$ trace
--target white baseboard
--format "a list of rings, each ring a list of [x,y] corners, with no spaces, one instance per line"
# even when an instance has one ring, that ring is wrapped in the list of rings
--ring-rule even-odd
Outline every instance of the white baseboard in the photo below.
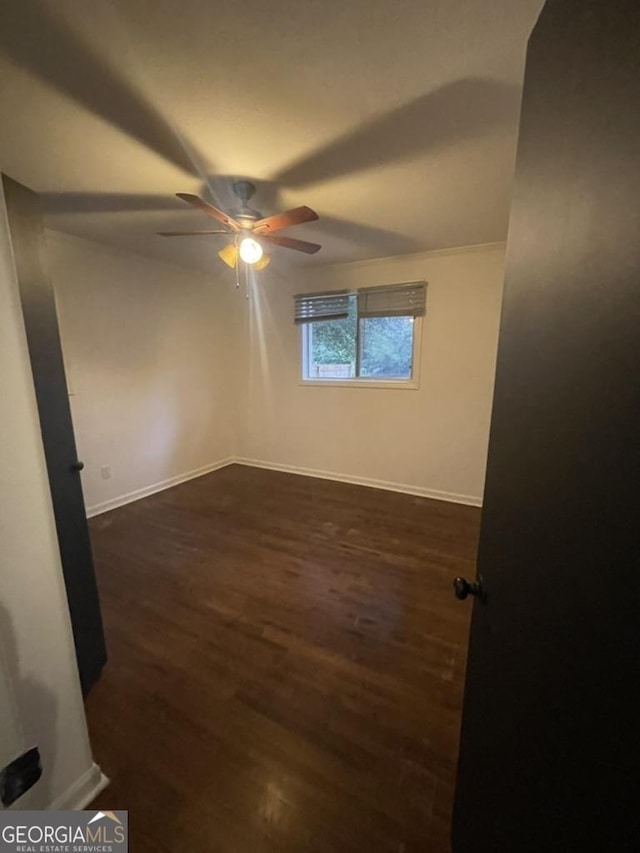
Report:
[[[197,469],[178,475],[86,508],[86,513],[88,518],[95,516],[146,497],[192,479],[199,477],[232,464],[236,461],[232,456]]]
[[[233,461],[237,464],[301,475],[305,476],[342,482],[438,500],[478,507],[482,507],[482,497],[460,494],[442,491],[414,485],[404,484],[323,470],[307,468],[280,463],[238,457]]]
[[[109,783],[108,779],[94,762],[90,769],[84,774],[64,792],[52,801],[46,810],[82,810],[92,802],[100,792],[106,788]]]
[[[438,500],[472,506],[481,507],[483,502],[481,497],[437,490],[419,486],[363,477],[324,470],[308,468],[286,464],[242,457],[229,457],[219,461],[131,492],[87,508],[87,517],[92,517],[146,497],[179,484],[234,464],[239,464],[247,466],[342,482]]]

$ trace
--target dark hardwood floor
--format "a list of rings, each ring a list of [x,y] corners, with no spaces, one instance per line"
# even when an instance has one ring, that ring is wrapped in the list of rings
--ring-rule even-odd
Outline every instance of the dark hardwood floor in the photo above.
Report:
[[[90,524],[110,656],[106,670],[86,701],[94,755],[112,782],[95,805],[129,810],[132,853],[307,851],[374,853],[447,852],[470,606],[454,599],[450,585],[455,574],[473,575],[480,510],[361,487],[234,465],[93,519]]]

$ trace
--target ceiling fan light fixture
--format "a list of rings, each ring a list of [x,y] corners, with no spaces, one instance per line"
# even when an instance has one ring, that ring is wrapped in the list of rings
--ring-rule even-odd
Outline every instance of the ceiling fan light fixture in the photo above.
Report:
[[[265,269],[271,258],[265,253],[263,243],[310,254],[316,254],[322,247],[318,244],[275,233],[293,226],[317,220],[319,215],[306,205],[265,217],[257,211],[249,208],[247,202],[255,192],[255,185],[248,181],[236,181],[233,185],[233,191],[242,203],[242,208],[231,214],[217,208],[196,195],[185,193],[176,193],[180,199],[224,226],[223,230],[158,232],[162,237],[208,236],[221,234],[230,237],[233,241],[218,252],[220,259],[228,266],[236,271],[236,283],[238,279],[238,261],[241,260],[255,270]]]
[[[253,265],[255,270],[259,271],[265,268],[269,264],[271,259],[270,256],[265,253],[260,260]]]
[[[236,265],[238,252],[234,244],[230,243],[217,253],[218,255],[223,262],[233,269]]]
[[[245,236],[240,242],[239,249],[239,253],[242,260],[246,263],[252,265],[256,264],[263,258],[263,249],[259,242],[250,236]]]

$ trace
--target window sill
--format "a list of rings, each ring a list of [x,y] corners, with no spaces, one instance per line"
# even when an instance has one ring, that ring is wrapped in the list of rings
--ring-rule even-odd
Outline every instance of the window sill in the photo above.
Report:
[[[419,390],[419,384],[417,380],[389,380],[345,379],[341,380],[337,379],[299,379],[299,385],[307,386],[353,388],[357,388],[405,390]]]

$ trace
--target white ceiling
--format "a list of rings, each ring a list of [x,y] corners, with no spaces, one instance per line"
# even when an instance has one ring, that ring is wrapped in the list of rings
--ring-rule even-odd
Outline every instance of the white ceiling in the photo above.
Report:
[[[253,203],[264,215],[303,203],[313,207],[322,218],[286,233],[324,244],[314,258],[275,248],[276,264],[337,262],[502,240],[506,235],[525,47],[543,0],[257,0],[49,0],[2,0],[0,7],[0,169],[43,194],[49,227],[207,271],[217,268],[220,238],[164,239],[153,235],[158,230],[210,228],[213,223],[172,196],[175,192],[196,192],[222,207],[233,206],[230,177],[250,177],[259,185]]]

